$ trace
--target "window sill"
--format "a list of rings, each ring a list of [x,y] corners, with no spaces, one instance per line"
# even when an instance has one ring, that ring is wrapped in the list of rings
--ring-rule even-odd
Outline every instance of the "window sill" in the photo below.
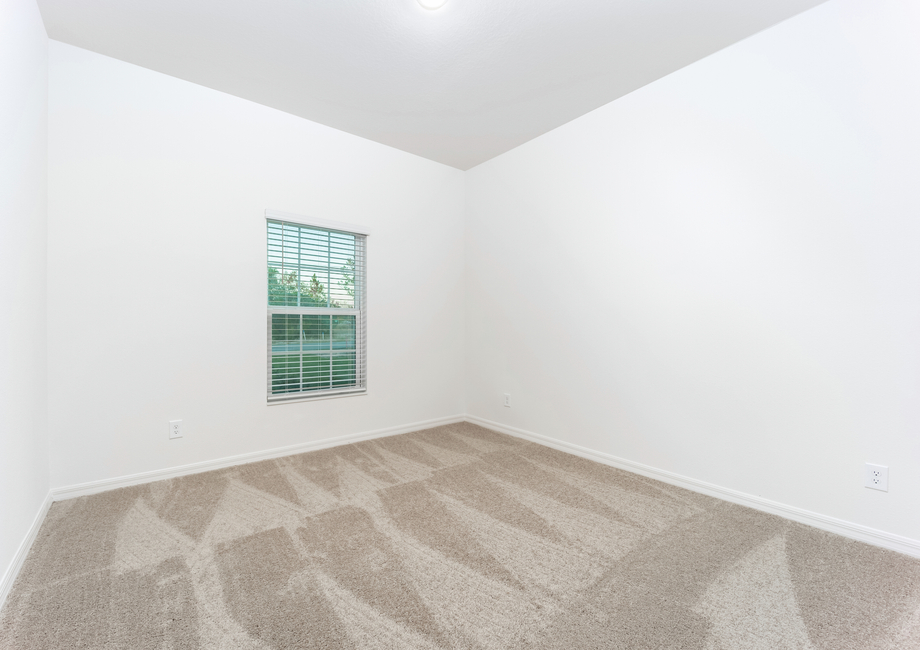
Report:
[[[312,395],[299,393],[290,396],[278,397],[269,397],[266,405],[271,406],[296,402],[318,401],[321,400],[334,399],[346,397],[363,396],[367,394],[367,389],[352,390],[332,392]]]

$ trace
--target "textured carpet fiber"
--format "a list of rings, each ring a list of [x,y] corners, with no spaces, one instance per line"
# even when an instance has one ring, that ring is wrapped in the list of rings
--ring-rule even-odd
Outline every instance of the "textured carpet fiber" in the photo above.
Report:
[[[0,616],[0,647],[7,649],[70,648],[191,649],[339,648],[626,649],[732,650],[737,649],[920,649],[920,561],[466,424],[459,424],[92,495],[54,504]]]

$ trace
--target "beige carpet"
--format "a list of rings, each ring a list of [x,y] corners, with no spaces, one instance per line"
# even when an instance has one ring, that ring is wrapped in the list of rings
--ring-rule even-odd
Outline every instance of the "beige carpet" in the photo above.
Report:
[[[920,648],[920,561],[679,489],[465,423],[93,495],[53,505],[0,617],[0,648],[259,649],[393,648],[777,650],[786,648],[848,650]]]

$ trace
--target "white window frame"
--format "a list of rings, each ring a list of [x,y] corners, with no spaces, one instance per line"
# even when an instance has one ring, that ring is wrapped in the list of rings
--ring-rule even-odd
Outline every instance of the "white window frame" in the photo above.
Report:
[[[366,351],[367,305],[367,242],[370,232],[367,228],[354,224],[310,217],[274,210],[266,209],[264,214],[266,225],[270,221],[277,221],[349,234],[363,236],[363,272],[359,282],[356,277],[355,308],[330,308],[277,306],[267,305],[267,376],[266,380],[268,405],[363,395],[367,393],[367,355]],[[289,314],[354,315],[356,323],[355,355],[356,359],[356,386],[305,391],[290,393],[272,394],[272,315],[285,313]]]

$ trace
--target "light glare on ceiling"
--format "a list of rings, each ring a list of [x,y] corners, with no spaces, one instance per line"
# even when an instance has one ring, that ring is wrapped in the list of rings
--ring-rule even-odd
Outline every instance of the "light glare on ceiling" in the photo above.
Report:
[[[472,168],[687,65],[826,0],[488,0],[275,1],[267,12],[265,2],[198,0],[79,0],[36,0],[49,38],[286,112],[292,115],[464,170]],[[5,0],[0,0],[0,23],[4,23]]]
[[[444,5],[447,0],[418,0],[419,4],[426,9],[433,10],[437,9]]]

